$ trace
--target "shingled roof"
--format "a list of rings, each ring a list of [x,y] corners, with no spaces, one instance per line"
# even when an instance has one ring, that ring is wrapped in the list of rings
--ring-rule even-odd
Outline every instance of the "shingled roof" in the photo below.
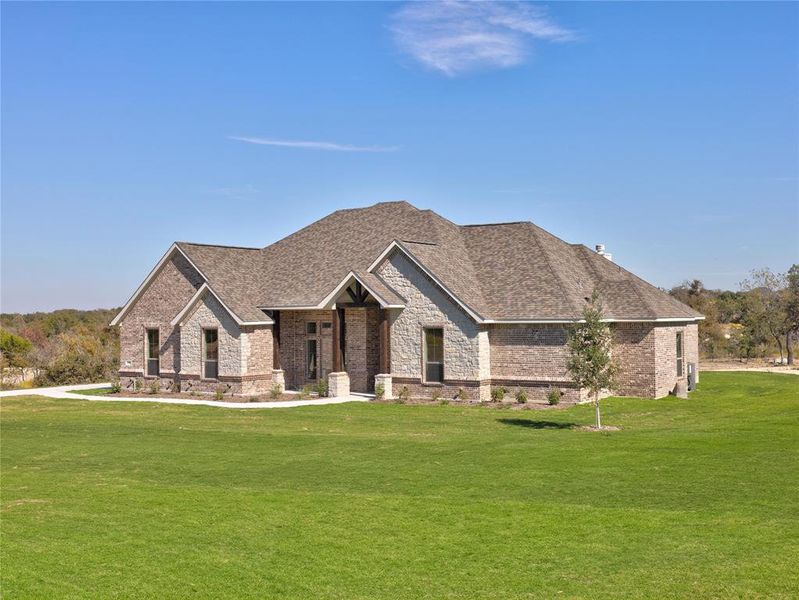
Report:
[[[566,243],[530,222],[459,226],[431,211],[418,209],[406,202],[386,202],[364,208],[340,210],[265,248],[239,248],[178,242],[178,246],[201,271],[214,291],[243,321],[263,320],[263,309],[316,308],[351,273],[355,273],[394,304],[403,299],[368,269],[392,243],[416,261],[442,286],[481,321],[553,321],[578,319],[593,289],[601,292],[607,317],[617,320],[699,319],[701,314],[582,245]]]

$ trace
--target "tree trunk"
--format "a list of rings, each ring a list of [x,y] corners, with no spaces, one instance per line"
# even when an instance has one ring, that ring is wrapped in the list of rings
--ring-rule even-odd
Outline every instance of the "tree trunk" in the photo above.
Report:
[[[774,336],[778,346],[780,354],[780,364],[783,364],[783,358],[784,358],[782,342],[781,336],[777,335]]]
[[[595,402],[595,406],[596,428],[601,429],[600,409],[599,402],[599,392],[595,392],[594,396]]]
[[[793,342],[792,336],[792,332],[788,331],[786,334],[787,365],[794,365],[794,358],[792,342]]]

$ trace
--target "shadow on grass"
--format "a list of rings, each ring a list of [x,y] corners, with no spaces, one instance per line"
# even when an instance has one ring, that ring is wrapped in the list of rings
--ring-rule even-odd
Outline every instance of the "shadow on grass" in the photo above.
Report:
[[[503,418],[498,420],[498,422],[508,425],[516,426],[534,429],[558,429],[562,430],[567,429],[573,429],[577,427],[577,423],[539,420],[516,418]]]

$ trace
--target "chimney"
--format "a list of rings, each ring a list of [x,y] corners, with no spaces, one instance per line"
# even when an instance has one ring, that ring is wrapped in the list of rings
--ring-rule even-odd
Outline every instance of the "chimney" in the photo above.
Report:
[[[595,248],[597,254],[604,257],[610,261],[612,262],[613,261],[612,256],[612,254],[605,252],[605,245],[603,244],[596,244]]]

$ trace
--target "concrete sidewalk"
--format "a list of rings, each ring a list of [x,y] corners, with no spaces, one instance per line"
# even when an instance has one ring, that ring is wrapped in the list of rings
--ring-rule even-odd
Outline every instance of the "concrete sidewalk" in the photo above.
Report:
[[[111,397],[72,393],[76,391],[111,387],[110,383],[100,383],[96,384],[87,384],[5,391],[0,392],[0,397],[27,396],[35,395],[58,399],[79,399],[93,401],[116,402],[149,402],[182,405],[201,405],[222,408],[243,408],[247,409],[258,408],[288,408],[337,404],[349,402],[366,402],[373,398],[369,395],[352,395],[345,397],[320,398],[309,400],[299,400],[264,402],[235,402],[195,399],[152,397]]]

